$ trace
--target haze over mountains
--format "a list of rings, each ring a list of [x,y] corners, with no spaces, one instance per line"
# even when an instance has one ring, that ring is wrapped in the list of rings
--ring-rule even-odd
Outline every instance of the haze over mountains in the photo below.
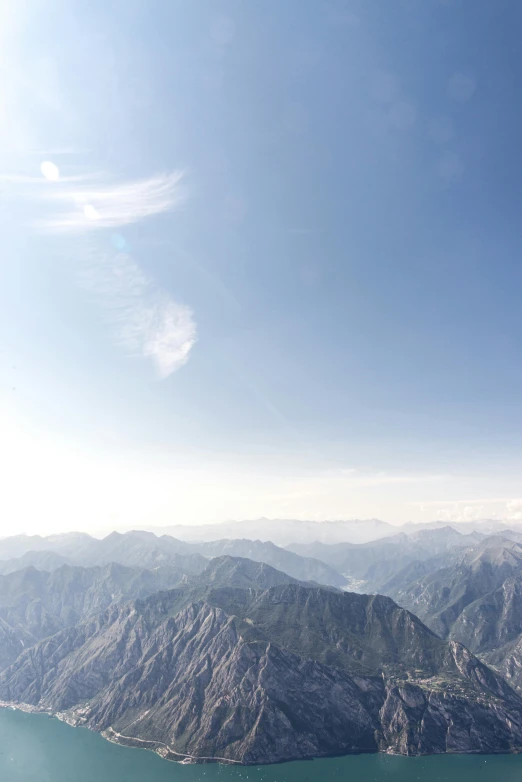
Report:
[[[198,544],[190,544],[166,535],[157,538],[152,532],[135,531],[124,534],[115,532],[100,540],[89,536],[75,534],[52,536],[47,538],[19,536],[0,541],[0,573],[8,573],[28,565],[52,570],[63,564],[79,565],[87,567],[101,566],[111,562],[117,562],[132,567],[155,567],[167,565],[181,569],[185,572],[200,572],[206,565],[209,558],[226,554],[245,557],[270,564],[297,578],[342,587],[347,579],[323,562],[309,557],[304,557],[276,546],[269,542],[242,540],[224,540]]]
[[[263,541],[270,541],[283,547],[293,543],[309,543],[320,542],[333,544],[342,542],[363,543],[395,535],[402,531],[408,533],[418,530],[433,529],[446,526],[448,522],[435,522],[424,524],[407,523],[401,526],[397,526],[375,519],[336,521],[315,521],[284,519],[262,519],[225,522],[219,524],[189,525],[181,524],[163,527],[150,527],[150,531],[160,535],[165,534],[188,541],[205,541],[232,538],[259,539]],[[458,529],[463,533],[477,531],[489,534],[508,528],[504,522],[484,519],[479,521],[466,523],[458,522]]]
[[[406,525],[383,537],[388,526],[376,521],[365,534],[360,522],[329,522],[320,540],[308,539],[323,524],[280,521],[256,527],[262,538],[277,527],[279,544],[258,537],[216,538],[217,529],[229,531],[229,525],[215,525],[209,540],[191,541],[149,531],[115,532],[100,540],[80,532],[46,537],[20,535],[0,540],[0,700],[20,707],[59,713],[63,719],[98,730],[113,741],[152,748],[169,758],[214,759],[259,763],[358,751],[391,751],[409,754],[451,751],[520,751],[522,747],[522,533],[499,523],[480,523],[473,529],[456,525]],[[252,522],[239,522],[232,528],[245,533]],[[358,543],[347,537],[375,537]]]

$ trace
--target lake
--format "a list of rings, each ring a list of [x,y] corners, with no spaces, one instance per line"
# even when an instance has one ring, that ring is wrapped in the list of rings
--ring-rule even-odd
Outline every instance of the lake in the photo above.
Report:
[[[487,756],[469,755],[454,756],[444,755],[416,758],[410,758],[382,755],[364,755],[296,762],[270,766],[246,767],[211,765],[182,765],[163,760],[152,752],[114,745],[87,729],[75,728],[45,715],[31,714],[0,708],[0,782],[331,782],[385,782],[491,782],[496,779],[505,782],[519,782],[522,777],[522,756],[510,755]]]

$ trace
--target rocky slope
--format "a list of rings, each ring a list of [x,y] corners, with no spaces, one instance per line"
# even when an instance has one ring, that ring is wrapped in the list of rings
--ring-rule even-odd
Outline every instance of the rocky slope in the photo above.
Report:
[[[31,567],[0,577],[0,669],[12,663],[25,648],[34,644],[39,640],[75,624],[85,617],[100,612],[110,605],[126,599],[144,597],[160,590],[173,587],[187,576],[181,571],[171,567],[159,568],[153,571],[137,568],[129,568],[113,563],[104,567],[84,568],[65,565],[50,573]]]
[[[485,653],[481,655],[485,662],[501,675],[521,696],[522,694],[522,631],[514,640]]]
[[[203,574],[191,577],[178,587],[131,603],[115,605],[28,648],[0,677],[0,699],[61,713],[69,720],[102,731],[113,740],[155,748],[167,757],[189,756],[198,759],[225,759],[248,763],[263,763],[354,751],[385,750],[409,754],[449,751],[508,751],[522,748],[522,701],[505,682],[458,643],[442,641],[411,614],[386,597],[357,595],[302,584],[262,564],[226,557],[213,561]]]
[[[503,538],[493,537],[486,539],[476,547],[469,550],[457,565],[440,569],[402,587],[398,584],[390,593],[397,602],[412,611],[437,633],[443,637],[451,636],[453,627],[466,608],[476,601],[496,590],[509,578],[522,571],[522,545]],[[466,631],[466,641],[470,634]],[[479,650],[479,645],[473,644]]]
[[[385,591],[390,594],[401,604],[417,614],[439,635],[462,643],[505,678],[522,695],[522,545],[516,540],[519,535],[508,531],[509,538],[496,536],[487,539],[465,553],[458,565],[423,574],[421,563],[414,564],[399,573],[384,586]]]
[[[505,645],[517,639],[522,632],[522,572],[514,576],[507,578],[500,587],[480,597],[465,607],[451,627],[450,636],[460,641],[473,651],[477,653],[486,653],[494,649]]]

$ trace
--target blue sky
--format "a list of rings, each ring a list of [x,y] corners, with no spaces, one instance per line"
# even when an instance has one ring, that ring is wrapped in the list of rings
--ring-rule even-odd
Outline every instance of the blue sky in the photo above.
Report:
[[[492,3],[487,0],[237,2],[194,0],[103,2],[8,0],[1,9],[0,174],[1,178],[0,399],[5,436],[1,451],[8,488],[0,502],[4,524],[29,530],[90,529],[266,516],[324,519],[377,516],[392,521],[493,517],[522,518],[520,364],[522,333],[520,235],[522,113],[517,103],[522,72],[519,43],[522,8],[516,0]]]

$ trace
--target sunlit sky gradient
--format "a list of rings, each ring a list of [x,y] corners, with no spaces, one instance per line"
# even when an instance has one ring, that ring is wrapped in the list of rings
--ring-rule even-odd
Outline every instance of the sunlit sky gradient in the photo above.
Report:
[[[103,529],[267,516],[318,519],[379,517],[392,522],[495,517],[522,520],[522,314],[521,163],[522,113],[519,107],[522,73],[519,51],[522,7],[518,0],[328,1],[162,0],[4,0],[0,5],[0,265],[0,358],[1,450],[0,533]]]

